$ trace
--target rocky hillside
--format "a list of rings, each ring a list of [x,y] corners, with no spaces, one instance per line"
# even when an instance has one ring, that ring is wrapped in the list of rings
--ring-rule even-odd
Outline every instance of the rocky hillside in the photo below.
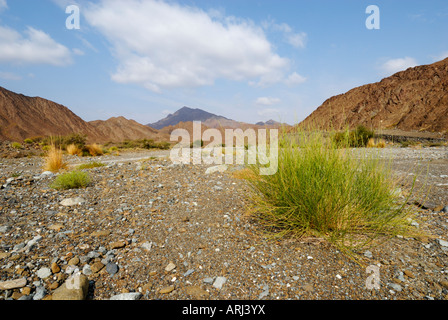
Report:
[[[12,141],[20,141],[24,139],[38,136],[61,135],[65,135],[73,133],[81,133],[85,134],[93,141],[101,141],[106,139],[101,132],[80,118],[66,107],[51,101],[38,97],[30,97],[20,94],[15,93],[0,87],[0,139]]]
[[[320,107],[301,123],[301,125],[311,125],[326,128],[332,126],[337,129],[347,126],[354,127],[361,124],[374,129],[398,129],[406,131],[448,132],[448,58],[433,64],[418,66],[395,74],[377,83],[370,84],[355,88],[344,94],[332,97],[323,103]]]
[[[123,117],[115,117],[109,119],[105,121],[100,120],[94,121],[88,123],[105,135],[109,141],[120,142],[125,140],[129,140],[150,139],[157,141],[165,140],[165,141],[169,139],[169,136],[160,133],[156,130],[148,126],[146,126],[135,121],[127,119]]]
[[[183,121],[185,123],[195,121],[201,121],[205,125],[209,127],[216,127],[220,125],[222,126],[231,127],[235,126],[238,122],[224,117],[216,115],[200,109],[193,109],[188,107],[184,107],[179,110],[174,113],[175,114],[170,114],[166,117],[153,124],[149,124],[147,125],[158,130],[170,126],[175,126]]]

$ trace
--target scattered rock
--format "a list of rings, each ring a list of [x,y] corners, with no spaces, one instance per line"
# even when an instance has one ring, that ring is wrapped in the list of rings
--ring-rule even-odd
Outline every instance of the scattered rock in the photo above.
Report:
[[[224,277],[217,277],[214,282],[213,285],[216,289],[221,290],[224,284],[226,283],[227,279]]]
[[[199,299],[204,299],[208,297],[209,296],[209,292],[208,292],[200,287],[201,286],[190,286],[186,288],[185,291],[188,295],[191,295],[194,299],[198,300]]]
[[[84,275],[80,274],[75,274],[65,281],[65,283],[54,292],[52,296],[52,300],[85,300],[88,292],[89,284],[88,278]]]
[[[33,295],[33,300],[41,300],[46,296],[47,292],[44,286],[37,286],[35,292],[34,297]]]
[[[26,286],[27,282],[26,278],[20,278],[22,279],[11,280],[0,282],[0,290],[8,290],[20,288]]]
[[[41,279],[45,279],[51,276],[52,274],[52,272],[50,268],[44,267],[38,270],[36,274]]]
[[[176,268],[176,265],[173,263],[171,262],[166,266],[165,271],[170,272]]]
[[[71,198],[65,199],[60,202],[60,205],[65,206],[72,206],[81,205],[85,203],[86,201],[82,198],[78,197],[76,198]]]
[[[117,273],[119,269],[118,265],[113,263],[108,263],[106,266],[106,271],[111,275],[113,275]]]
[[[110,300],[139,300],[142,296],[142,294],[137,292],[132,292],[128,293],[124,293],[112,296],[111,298],[110,296]]]
[[[59,273],[61,269],[60,269],[59,265],[55,262],[53,262],[51,266],[51,269],[52,273],[57,274],[55,273]]]
[[[159,293],[163,294],[167,294],[172,292],[172,290],[173,292],[175,288],[172,284],[171,286],[163,287],[165,288],[160,289]]]
[[[448,241],[442,240],[443,239],[438,239],[439,244],[443,247],[448,247]]]
[[[93,263],[90,267],[92,272],[95,273],[96,273],[102,270],[105,266],[104,264],[98,261],[98,262]]]
[[[226,171],[228,168],[228,166],[226,165],[219,165],[217,166],[210,167],[206,170],[205,174],[212,174],[218,172],[222,173]]]
[[[121,240],[114,242],[110,244],[110,248],[113,249],[118,249],[122,248],[126,246],[126,242],[124,240]]]

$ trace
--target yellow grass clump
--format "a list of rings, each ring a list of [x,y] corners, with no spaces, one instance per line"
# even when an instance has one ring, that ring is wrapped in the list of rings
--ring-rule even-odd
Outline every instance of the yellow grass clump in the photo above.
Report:
[[[75,144],[69,144],[71,145],[67,146],[67,153],[71,155],[76,155],[81,156],[82,154],[82,150],[78,148]]]
[[[59,170],[67,168],[67,164],[66,163],[63,159],[63,153],[61,149],[56,147],[55,145],[51,145],[46,157],[45,161],[44,170],[54,172],[58,172]]]
[[[103,150],[101,146],[95,143],[96,144],[88,145],[86,147],[88,151],[91,156],[98,156],[103,155]]]
[[[374,138],[370,138],[367,143],[367,148],[385,148],[386,146],[385,140],[381,139],[379,141],[375,142]]]

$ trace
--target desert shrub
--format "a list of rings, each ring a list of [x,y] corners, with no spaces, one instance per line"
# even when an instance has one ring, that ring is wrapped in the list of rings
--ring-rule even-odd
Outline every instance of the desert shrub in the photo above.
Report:
[[[62,169],[65,169],[67,166],[63,158],[63,153],[61,149],[56,147],[55,145],[51,145],[46,155],[44,169],[47,171],[57,172]]]
[[[81,156],[82,155],[82,151],[78,146],[74,144],[71,144],[67,146],[67,150],[66,148],[68,154],[73,155]]]
[[[24,139],[24,143],[27,144],[33,144],[34,142],[32,139],[28,138],[26,139]]]
[[[353,155],[354,149],[341,149],[334,139],[325,137],[321,132],[305,133],[299,132],[295,139],[299,147],[294,147],[292,141],[282,137],[284,147],[278,149],[278,172],[272,175],[260,175],[259,171],[262,165],[252,165],[248,168],[253,172],[242,175],[250,185],[249,201],[249,213],[274,237],[289,235],[304,237],[314,236],[326,239],[340,248],[349,251],[366,245],[381,233],[391,235],[408,232],[409,225],[406,220],[410,211],[404,210],[407,199],[402,199],[396,191],[397,181],[392,176],[389,164],[362,150],[358,150],[358,156]]]
[[[103,149],[100,145],[96,144],[91,144],[93,145],[89,145],[85,146],[86,149],[91,156],[99,156],[104,154]]]
[[[374,131],[368,129],[361,125],[354,130],[346,130],[342,132],[338,132],[333,135],[333,139],[337,146],[342,147],[366,147],[370,139],[374,138]]]
[[[385,140],[381,139],[376,142],[374,138],[370,138],[368,142],[366,147],[369,148],[385,148],[386,146]]]
[[[105,164],[98,162],[90,162],[88,163],[79,165],[77,168],[78,170],[89,169],[100,167],[106,166],[105,165]]]
[[[164,150],[167,150],[171,148],[171,144],[168,142],[159,142],[156,144],[156,148]]]
[[[83,188],[89,185],[91,181],[89,176],[86,172],[75,170],[77,171],[72,171],[61,175],[56,178],[50,186],[52,188],[59,190],[66,190],[70,189]]]
[[[16,142],[12,142],[11,145],[12,148],[17,149],[22,149],[23,147],[20,143]]]
[[[70,145],[74,144],[75,145],[80,149],[81,149],[85,146],[87,138],[87,136],[82,134],[75,133],[65,136],[52,136],[42,139],[41,144],[41,145],[45,146],[46,145],[54,145],[58,148],[60,148],[64,150]]]

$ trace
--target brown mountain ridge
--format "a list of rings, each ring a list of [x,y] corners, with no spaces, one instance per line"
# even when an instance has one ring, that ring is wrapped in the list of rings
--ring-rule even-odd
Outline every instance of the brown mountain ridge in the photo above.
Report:
[[[448,132],[448,58],[441,61],[428,65],[417,66],[397,73],[376,83],[364,85],[353,89],[344,94],[335,96],[327,100],[300,124],[306,126],[316,126],[327,129],[331,127],[335,129],[341,129],[347,126],[352,128],[358,125],[362,125],[374,129],[398,129],[404,131]]]

